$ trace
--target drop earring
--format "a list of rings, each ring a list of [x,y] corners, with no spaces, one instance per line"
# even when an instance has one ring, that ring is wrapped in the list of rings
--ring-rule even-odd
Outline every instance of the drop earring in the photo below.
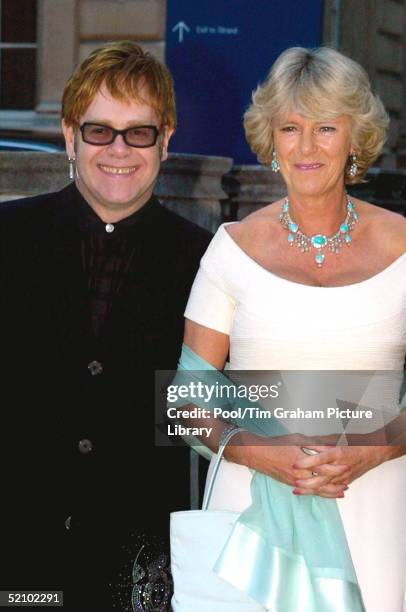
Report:
[[[279,163],[277,159],[275,149],[272,153],[271,170],[275,173],[279,172],[280,171],[280,167]]]
[[[68,157],[69,169],[69,178],[70,180],[74,180],[75,176],[76,165],[75,162],[75,157]]]
[[[356,163],[357,159],[357,156],[354,154],[350,156],[350,162],[351,164],[349,170],[349,175],[353,178],[357,175],[358,169],[358,164]]]

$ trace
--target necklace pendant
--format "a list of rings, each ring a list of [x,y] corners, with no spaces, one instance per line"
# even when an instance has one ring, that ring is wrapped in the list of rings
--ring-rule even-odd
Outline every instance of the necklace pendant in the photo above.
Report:
[[[313,247],[319,249],[325,247],[327,243],[327,237],[321,234],[317,234],[311,237],[311,243]]]
[[[321,252],[318,252],[315,256],[315,261],[319,268],[320,267],[323,265],[325,259],[325,255]]]

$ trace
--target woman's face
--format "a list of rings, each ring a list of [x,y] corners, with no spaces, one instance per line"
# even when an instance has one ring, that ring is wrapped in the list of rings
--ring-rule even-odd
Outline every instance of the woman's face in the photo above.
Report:
[[[155,145],[147,148],[138,148],[127,145],[119,134],[110,145],[97,146],[84,142],[79,130],[63,125],[68,157],[75,156],[78,175],[76,183],[79,190],[90,205],[102,219],[122,218],[141,208],[151,196],[161,164],[167,157],[167,148],[171,131],[163,129]],[[161,126],[152,105],[148,103],[148,92],[140,89],[140,96],[146,103],[132,101],[127,103],[113,98],[103,85],[80,120],[80,124],[87,122],[110,126],[117,129],[147,125],[152,125],[161,130]]]
[[[274,148],[289,194],[298,197],[313,197],[321,196],[343,187],[345,169],[348,157],[351,153],[350,121],[347,115],[342,115],[333,120],[323,121],[316,121],[307,118],[296,112],[291,112],[283,123],[277,119],[274,122]]]

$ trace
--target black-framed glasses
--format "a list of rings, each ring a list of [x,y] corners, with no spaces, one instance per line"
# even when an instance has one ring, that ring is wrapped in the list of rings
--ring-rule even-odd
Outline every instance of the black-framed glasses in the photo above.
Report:
[[[81,134],[84,142],[97,146],[103,146],[111,144],[120,133],[128,146],[140,148],[145,148],[155,146],[159,133],[159,129],[153,125],[145,125],[135,126],[120,130],[114,128],[103,124],[87,123],[83,123],[80,127]]]

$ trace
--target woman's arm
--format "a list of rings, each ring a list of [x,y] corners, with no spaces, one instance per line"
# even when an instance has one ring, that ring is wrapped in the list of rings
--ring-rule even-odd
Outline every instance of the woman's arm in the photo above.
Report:
[[[209,363],[218,370],[223,371],[229,351],[229,335],[204,326],[186,318],[185,322],[184,343],[203,359]]]
[[[298,469],[293,467],[304,455],[301,447],[306,445],[306,437],[299,435],[280,436],[275,438],[264,438],[247,431],[243,431],[236,435],[226,448],[224,457],[228,460],[266,474],[286,484],[294,486],[299,479],[306,479],[311,477],[311,471],[307,469]],[[186,319],[184,342],[191,350],[218,370],[223,370],[229,350],[229,336],[225,334]],[[319,466],[317,480],[312,489],[313,494],[317,494],[325,497],[342,497],[347,484],[331,484],[332,478],[338,477],[348,470],[346,465],[328,465]],[[205,419],[204,426],[213,427],[211,436],[202,440],[213,452],[217,452],[220,436],[227,423],[217,418]],[[192,421],[193,426],[201,426],[203,423]],[[324,451],[329,447],[323,446]]]

